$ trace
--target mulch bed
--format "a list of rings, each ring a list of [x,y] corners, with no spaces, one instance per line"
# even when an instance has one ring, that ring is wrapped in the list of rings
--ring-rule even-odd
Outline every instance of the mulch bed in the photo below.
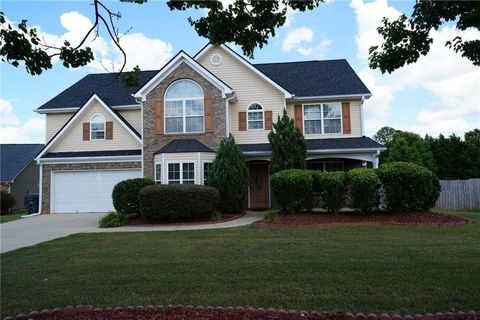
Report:
[[[187,225],[210,224],[216,223],[214,224],[221,223],[231,221],[239,218],[245,215],[245,213],[236,213],[234,214],[222,214],[220,220],[212,221],[214,220],[205,220],[185,221],[179,222],[151,223],[146,221],[142,218],[138,218],[128,221],[130,222],[124,226],[126,226],[150,227],[151,226],[164,226]]]
[[[375,225],[415,226],[436,227],[443,227],[460,225],[472,223],[471,220],[460,217],[447,214],[430,212],[413,212],[397,213],[393,212],[373,213],[366,215],[362,215],[355,213],[347,213],[343,212],[335,215],[330,213],[318,212],[307,212],[309,213],[291,214],[286,213],[280,214],[277,220],[272,222],[259,221],[254,224],[265,227],[314,227],[337,226]]]

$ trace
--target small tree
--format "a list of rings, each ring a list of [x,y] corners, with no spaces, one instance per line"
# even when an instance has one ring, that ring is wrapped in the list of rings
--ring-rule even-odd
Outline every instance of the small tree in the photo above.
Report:
[[[248,170],[245,161],[244,155],[236,143],[234,138],[230,133],[229,137],[223,139],[221,142],[211,169],[208,176],[208,184],[219,190],[220,200],[219,209],[225,212],[237,212],[241,210],[247,193],[248,177]]]
[[[282,117],[278,116],[277,122],[273,124],[273,130],[269,133],[268,137],[272,150],[270,169],[271,174],[287,169],[306,169],[306,161],[307,145],[304,137],[302,133],[295,125],[293,119],[289,118],[285,109]]]

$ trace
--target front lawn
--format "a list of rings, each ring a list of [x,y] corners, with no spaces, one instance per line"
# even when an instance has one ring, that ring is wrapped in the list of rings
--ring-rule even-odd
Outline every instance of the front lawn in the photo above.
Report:
[[[454,227],[435,228],[382,226],[338,227],[311,229],[264,228],[252,226],[234,229],[195,231],[94,234],[80,234],[3,254],[1,258],[1,316],[22,311],[80,304],[92,304],[96,306],[119,306],[157,304],[177,304],[270,307],[331,311],[410,313],[477,309],[480,305],[480,212],[456,213],[473,220],[473,224]]]
[[[1,215],[0,218],[0,224],[21,219],[21,216],[27,213],[23,212],[20,212],[22,213],[18,213],[6,215]]]

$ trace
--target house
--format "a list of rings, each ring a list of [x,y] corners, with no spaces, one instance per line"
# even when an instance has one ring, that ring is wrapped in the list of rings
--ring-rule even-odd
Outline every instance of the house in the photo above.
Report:
[[[0,183],[1,189],[9,192],[15,199],[15,203],[12,210],[24,208],[24,198],[27,193],[39,193],[39,168],[34,160],[35,156],[41,151],[45,144],[0,144]]]
[[[308,167],[325,170],[345,170],[370,164],[375,168],[378,164],[378,155],[384,147],[364,135],[363,102],[372,95],[346,60],[310,61],[285,63],[251,64],[228,47],[208,44],[193,57],[181,51],[159,70],[141,72],[141,87],[126,89],[115,74],[92,74],[88,75],[40,107],[35,111],[46,115],[46,145],[36,158],[41,168],[41,212],[46,213],[71,212],[104,212],[112,209],[111,192],[114,185],[123,179],[146,176],[161,184],[203,184],[221,139],[231,133],[245,154],[250,176],[248,203],[249,208],[266,208],[271,206],[268,166],[271,152],[267,137],[273,123],[285,108],[305,135],[308,143]]]

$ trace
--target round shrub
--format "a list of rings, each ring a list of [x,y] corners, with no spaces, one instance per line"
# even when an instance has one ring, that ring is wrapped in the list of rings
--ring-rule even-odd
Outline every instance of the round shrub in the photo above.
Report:
[[[314,189],[321,194],[326,209],[330,212],[334,213],[338,213],[343,206],[346,189],[345,186],[345,173],[340,171],[330,172],[312,171],[311,175],[312,175],[314,183]]]
[[[122,212],[131,217],[138,216],[140,212],[139,208],[138,195],[140,190],[147,186],[155,184],[152,180],[147,178],[136,178],[124,180],[116,184],[112,192],[112,198],[114,207],[117,212]]]
[[[15,198],[5,190],[1,190],[0,193],[0,202],[1,212],[7,214],[9,213],[9,209],[10,209],[14,206],[15,202]]]
[[[400,162],[393,162],[382,165],[376,172],[385,191],[386,199],[386,205],[389,210],[396,211],[416,210],[427,211],[433,208],[439,195],[441,188],[438,179],[435,174],[426,168],[412,163]]]
[[[312,196],[312,186],[313,180],[311,175],[308,170],[291,169],[283,170],[276,173],[271,176],[271,188],[275,198],[284,211],[290,211],[299,212],[303,209],[310,207]]]
[[[142,217],[148,221],[152,222],[161,221],[188,221],[201,219],[210,217],[216,208],[219,201],[219,194],[218,190],[212,187],[199,185],[152,185],[144,188],[140,191],[139,196],[140,212]]]
[[[352,207],[356,210],[363,214],[369,213],[374,206],[377,198],[377,182],[378,178],[374,170],[365,168],[358,168],[350,170],[346,174],[346,179],[349,186],[352,199]]]

